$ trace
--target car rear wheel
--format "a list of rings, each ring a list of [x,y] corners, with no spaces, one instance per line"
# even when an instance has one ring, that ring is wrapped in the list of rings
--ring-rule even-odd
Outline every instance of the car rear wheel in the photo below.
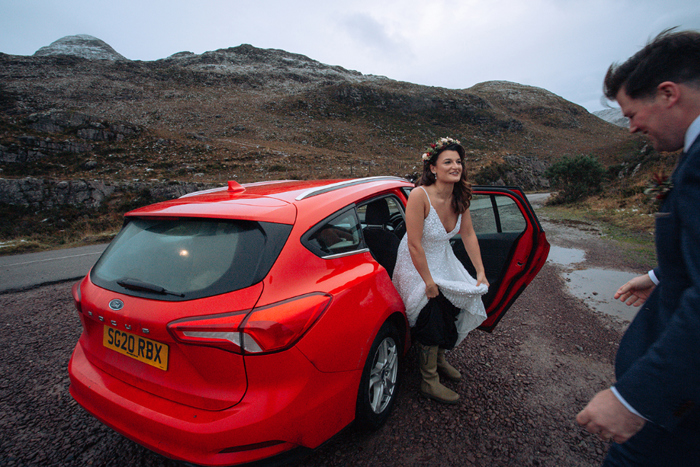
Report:
[[[374,341],[365,364],[358,394],[356,413],[356,422],[361,429],[377,429],[386,421],[393,407],[398,391],[400,371],[400,341],[398,329],[391,323],[387,321],[382,327]]]

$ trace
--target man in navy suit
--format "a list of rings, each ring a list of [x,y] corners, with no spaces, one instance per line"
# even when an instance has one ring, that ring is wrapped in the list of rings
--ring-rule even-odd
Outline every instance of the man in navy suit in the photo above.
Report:
[[[614,441],[603,465],[608,466],[650,465],[659,466],[700,466],[700,32],[666,30],[622,65],[612,65],[604,79],[605,97],[616,101],[630,121],[630,133],[640,132],[646,135],[658,151],[684,150],[671,178],[672,186],[656,216],[656,245],[658,266],[647,274],[633,279],[619,289],[615,296],[629,305],[643,305],[623,337],[616,358],[616,383],[612,388],[599,392],[577,416],[578,423],[601,438]]]

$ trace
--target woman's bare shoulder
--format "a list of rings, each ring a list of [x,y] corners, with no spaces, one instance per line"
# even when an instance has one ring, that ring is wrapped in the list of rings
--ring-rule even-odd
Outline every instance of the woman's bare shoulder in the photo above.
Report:
[[[428,200],[427,194],[423,187],[415,187],[409,194],[408,200],[409,202],[413,201],[415,203],[426,203]]]
[[[430,207],[428,196],[425,190],[421,188],[417,187],[410,192],[407,203],[407,210],[418,209],[423,211],[423,217],[426,217],[429,211],[429,205]]]
[[[423,187],[421,186],[417,186],[410,191],[409,196],[409,200],[411,197],[416,198],[425,197],[425,192]]]

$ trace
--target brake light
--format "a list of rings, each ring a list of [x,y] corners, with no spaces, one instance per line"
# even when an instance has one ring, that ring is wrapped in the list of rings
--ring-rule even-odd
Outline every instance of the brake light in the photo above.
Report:
[[[318,294],[312,294],[281,302],[269,306],[254,310],[246,319],[243,326],[243,337],[246,351],[256,352],[248,349],[258,345],[258,352],[269,352],[282,350],[290,347],[300,339],[305,333],[318,319],[326,309],[331,300],[330,295]]]
[[[72,294],[74,301],[75,306],[78,312],[82,314],[81,295],[80,286],[80,282],[77,283],[72,286]]]
[[[253,353],[258,354],[274,352],[288,349],[298,341],[319,318],[327,308],[332,296],[317,293],[302,296],[263,307],[247,311],[175,321],[167,326],[175,339],[183,343],[210,346],[237,353]]]
[[[231,352],[242,353],[241,349],[240,328],[243,320],[249,311],[243,311],[211,317],[201,317],[181,320],[168,324],[167,328],[175,339],[186,344],[193,344],[218,347]]]

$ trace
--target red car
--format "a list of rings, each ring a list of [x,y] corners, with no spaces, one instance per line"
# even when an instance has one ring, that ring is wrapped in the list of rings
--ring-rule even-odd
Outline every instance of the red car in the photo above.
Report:
[[[88,274],[72,291],[84,330],[69,362],[70,393],[85,409],[111,428],[149,449],[173,459],[209,466],[246,463],[279,455],[300,447],[315,448],[353,422],[373,429],[385,422],[396,400],[402,357],[411,344],[403,303],[390,280],[399,240],[405,232],[404,208],[412,183],[392,176],[339,181],[278,181],[241,185],[230,181],[228,187],[200,192],[128,212],[124,227]],[[550,245],[528,201],[519,189],[475,187],[471,210],[491,288],[484,298],[488,316],[481,328],[491,330],[544,264]],[[452,242],[457,255],[474,272],[458,236]]]

